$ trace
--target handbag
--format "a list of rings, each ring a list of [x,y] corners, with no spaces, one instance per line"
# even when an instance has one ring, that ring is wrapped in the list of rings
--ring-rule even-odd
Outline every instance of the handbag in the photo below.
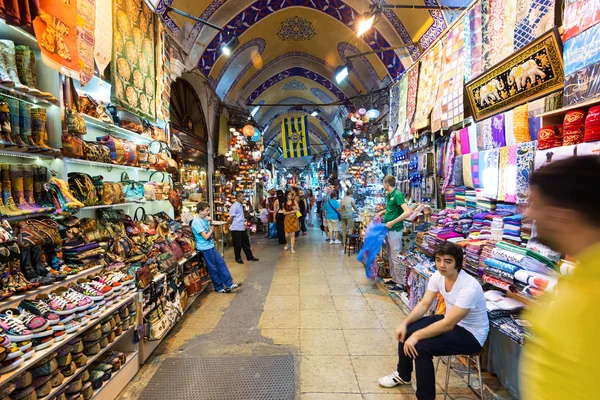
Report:
[[[172,255],[178,261],[184,258],[184,253],[183,251],[176,240],[170,240],[168,244],[169,247]]]
[[[156,186],[155,182],[145,182],[144,185],[144,197],[146,201],[155,201],[156,199]]]
[[[169,202],[173,207],[176,210],[180,209],[182,205],[182,197],[179,188],[176,188],[174,184],[172,183],[171,187],[168,194],[168,198]],[[170,176],[170,180],[172,181],[172,177]]]
[[[131,236],[129,237],[140,235],[141,232],[133,220],[128,214],[124,218],[123,223],[125,227],[125,230],[128,236]]]
[[[124,192],[124,197],[126,202],[137,202],[145,200],[144,188],[144,184],[138,181],[134,181],[129,179],[127,172],[123,172],[121,175],[121,184],[123,188]]]
[[[173,270],[178,264],[177,260],[176,260],[172,254],[168,252],[165,252],[156,257],[156,260],[159,265],[161,271],[163,272],[167,272]]]
[[[58,227],[58,223],[56,221],[49,219],[31,219],[17,222],[16,226],[17,236],[17,242],[20,247],[29,247],[38,245],[49,246],[57,246],[61,244],[61,238]]]
[[[91,218],[82,218],[80,222],[81,229],[85,239],[88,243],[95,242],[104,242],[110,240],[111,237],[109,232],[106,228],[102,221]]]
[[[107,135],[96,139],[100,141],[109,148],[111,161],[112,163],[122,165],[134,165],[130,163],[135,161],[136,157],[135,150],[134,146],[130,145],[127,140],[116,138],[110,135]]]
[[[150,167],[149,156],[150,155],[148,146],[143,144],[137,144],[136,149],[137,152],[137,156],[138,166],[142,168],[148,168]]]
[[[109,164],[113,162],[110,156],[110,149],[102,143],[83,141],[83,158],[89,161],[100,162]]]
[[[126,215],[122,209],[110,208],[103,208],[98,210],[98,216],[100,220],[111,222],[120,222],[124,220]]]
[[[84,159],[84,141],[78,136],[71,134],[62,134],[62,151],[64,156],[69,158]]]
[[[96,176],[92,177],[94,184],[96,188],[99,203],[105,205],[120,204],[125,202],[125,195],[123,187],[120,182],[104,182],[102,176]]]
[[[131,254],[135,247],[135,245],[131,239],[127,235],[122,235],[122,236],[114,239],[112,252],[116,255],[123,259],[129,258]]]
[[[160,171],[155,171],[150,175],[149,180],[150,182],[154,175],[158,172],[162,173],[162,178],[160,182],[154,182],[155,186],[155,200],[168,200],[169,198],[170,187],[170,183],[165,181],[165,176],[164,172]]]
[[[118,122],[121,127],[125,129],[139,133],[142,133],[143,131],[142,121],[138,117],[131,113],[127,111],[123,110],[117,110],[117,116]]]
[[[153,276],[149,267],[145,266],[141,267],[139,263],[133,263],[127,270],[130,275],[132,273],[132,266],[135,270],[136,284],[139,289],[143,289],[147,287],[153,280]]]
[[[65,116],[67,131],[70,134],[81,136],[85,136],[87,133],[87,129],[83,115],[80,111],[79,103],[78,98],[73,81],[73,79],[69,79],[70,91],[69,89],[70,97],[70,108],[66,110]]]
[[[94,181],[90,175],[83,173],[68,173],[68,181],[69,187],[71,191],[77,200],[81,202],[86,206],[92,206],[98,204],[98,198],[96,189]]]

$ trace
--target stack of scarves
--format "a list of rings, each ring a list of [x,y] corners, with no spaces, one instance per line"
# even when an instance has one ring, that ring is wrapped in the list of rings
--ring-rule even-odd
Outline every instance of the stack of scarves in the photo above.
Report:
[[[498,242],[496,246],[500,249],[508,250],[513,252],[530,258],[537,261],[543,265],[543,267],[541,266],[537,267],[535,263],[525,263],[523,267],[529,270],[534,272],[547,273],[552,274],[556,269],[556,265],[554,261],[550,258],[544,255],[537,251],[519,246],[513,245],[509,243],[502,242]]]
[[[526,103],[522,105],[515,108],[512,113],[513,117],[512,125],[513,127],[513,132],[515,139],[516,143],[523,143],[530,142],[531,138],[529,130],[529,125],[528,104]]]
[[[600,141],[600,107],[598,106],[591,107],[585,120],[585,131],[583,141],[588,142]]]
[[[455,190],[456,210],[466,210],[466,196],[465,191],[466,193],[466,188],[463,186],[459,187],[456,187]]]
[[[482,240],[471,240],[467,245],[465,249],[465,256],[463,265],[465,270],[470,273],[474,275],[479,275],[479,259],[482,251],[487,242],[488,241]]]
[[[519,214],[511,216],[505,217],[503,219],[503,234],[502,239],[509,240],[520,243],[522,241],[521,236],[521,221],[523,216]]]

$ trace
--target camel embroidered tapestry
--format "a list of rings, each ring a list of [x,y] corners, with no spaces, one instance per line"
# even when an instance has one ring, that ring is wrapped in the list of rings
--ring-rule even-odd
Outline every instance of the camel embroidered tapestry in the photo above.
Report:
[[[465,84],[465,88],[474,118],[477,121],[556,91],[562,88],[564,83],[564,75],[560,44],[557,31],[553,29],[545,34],[516,53],[507,58],[478,77]]]

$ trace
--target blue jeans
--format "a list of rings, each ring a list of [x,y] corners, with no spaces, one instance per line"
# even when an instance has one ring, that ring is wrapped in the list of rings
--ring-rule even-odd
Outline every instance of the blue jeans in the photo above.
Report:
[[[228,268],[222,256],[217,251],[216,247],[206,250],[201,250],[209,274],[215,290],[218,291],[225,287],[229,287],[233,285],[233,281]]]

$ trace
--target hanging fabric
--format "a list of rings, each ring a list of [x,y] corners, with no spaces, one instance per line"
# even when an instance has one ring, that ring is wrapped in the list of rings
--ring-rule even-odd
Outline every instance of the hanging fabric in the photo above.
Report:
[[[158,74],[157,81],[156,98],[157,102],[156,107],[158,118],[164,121],[170,121],[170,104],[171,86],[172,82],[170,72],[170,39],[166,29],[164,28],[162,24],[159,24],[159,32],[157,40],[157,44],[158,48],[157,53],[157,68]]]
[[[478,0],[468,12],[470,27],[470,40],[471,62],[470,79],[477,78],[484,70],[483,66],[482,51],[483,53],[482,20],[482,2]]]
[[[516,14],[517,18],[514,35],[514,51],[518,51],[550,29],[554,26],[554,18],[555,2],[546,0],[517,0],[517,7]]]
[[[417,105],[415,121],[415,125],[416,129],[421,129],[429,126],[429,116],[436,98],[433,94],[437,93],[440,81],[442,64],[442,42],[438,42],[425,56],[421,63],[421,71],[418,88],[417,99]]]
[[[517,157],[519,144],[514,145],[508,146],[507,161],[507,166],[505,174],[505,196],[504,201],[511,203],[516,203],[517,199]]]
[[[527,204],[530,190],[529,180],[534,167],[536,148],[537,150],[537,141],[534,141],[526,143],[522,143],[518,145],[517,154],[517,162],[516,199],[517,204]]]
[[[417,98],[417,90],[419,78],[419,63],[410,69],[406,75],[408,76],[408,85],[407,96],[406,115],[407,123],[410,127],[410,133],[413,134],[416,132],[415,123],[416,110]]]
[[[94,74],[95,29],[96,7],[96,0],[77,0],[77,37],[80,72],[80,82],[83,87],[91,80]]]
[[[465,66],[464,61],[465,49],[464,26],[461,20],[448,33],[443,51],[443,74],[437,97],[440,104],[440,111],[441,127],[448,128],[462,122],[464,118],[463,89],[464,83],[464,70]],[[432,122],[432,131],[440,130],[433,127],[433,120]]]
[[[39,0],[40,13],[39,17],[35,19],[33,24],[36,37],[40,46],[43,62],[51,68],[56,70],[65,75],[79,80],[79,60],[77,40],[77,32],[78,0],[74,0],[67,2],[60,0]]]
[[[398,114],[399,92],[399,83],[395,83],[390,90],[389,107],[390,107],[389,116],[389,130],[392,132],[396,132],[398,125]]]
[[[465,154],[462,159],[463,171],[463,176],[464,186],[465,186],[472,189],[474,186],[473,180],[472,169],[471,154]]]
[[[489,0],[489,16],[487,28],[489,36],[489,44],[485,67],[486,71],[493,66],[498,63],[504,58],[502,53],[504,29],[505,1],[503,0]]]
[[[96,6],[94,52],[94,59],[98,68],[101,77],[103,77],[106,69],[111,61],[112,51],[113,25],[112,24],[112,0],[96,0]]]
[[[517,107],[513,111],[513,130],[516,143],[525,143],[531,141],[531,137],[529,132],[528,109],[528,104],[526,103],[522,105]]]
[[[505,201],[506,195],[506,178],[508,166],[508,147],[506,146],[499,149],[499,169],[498,190],[498,194],[497,201]]]

